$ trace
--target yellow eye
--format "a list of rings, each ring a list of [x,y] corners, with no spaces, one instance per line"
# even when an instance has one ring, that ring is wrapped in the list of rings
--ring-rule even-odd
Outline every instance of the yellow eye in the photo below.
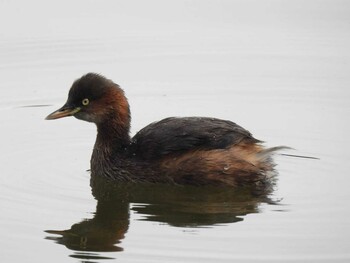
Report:
[[[89,104],[89,99],[86,98],[82,100],[82,105],[86,106],[87,105]]]

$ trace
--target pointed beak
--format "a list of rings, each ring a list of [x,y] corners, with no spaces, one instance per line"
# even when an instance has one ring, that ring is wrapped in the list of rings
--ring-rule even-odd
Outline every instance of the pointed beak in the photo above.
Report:
[[[80,107],[76,107],[65,104],[64,106],[48,115],[45,119],[48,120],[52,120],[61,118],[65,117],[72,116],[79,111],[80,111],[81,108]]]

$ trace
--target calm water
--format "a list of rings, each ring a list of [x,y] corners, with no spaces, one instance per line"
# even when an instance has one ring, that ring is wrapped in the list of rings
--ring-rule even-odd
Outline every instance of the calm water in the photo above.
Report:
[[[121,262],[307,262],[349,262],[350,214],[349,168],[350,98],[350,3],[346,1],[143,1],[59,1],[55,2],[35,1],[0,1],[0,111],[1,129],[0,224],[1,232],[0,245],[2,262],[110,262],[114,260]],[[50,122],[44,120],[45,116],[63,104],[72,81],[89,71],[102,73],[120,84],[125,90],[132,108],[132,134],[152,121],[169,116],[210,116],[233,120],[251,131],[254,136],[267,142],[267,146],[288,145],[296,149],[291,154],[314,156],[317,160],[276,156],[278,179],[274,191],[258,197],[243,189],[233,191],[229,189],[156,186],[107,185],[102,182],[94,182],[90,188],[89,161],[96,131],[94,125],[69,118]]]

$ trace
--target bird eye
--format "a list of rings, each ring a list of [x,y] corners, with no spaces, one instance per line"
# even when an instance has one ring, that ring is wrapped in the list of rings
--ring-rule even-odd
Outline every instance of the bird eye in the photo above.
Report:
[[[87,105],[89,104],[89,99],[86,98],[82,100],[82,105],[86,106]]]

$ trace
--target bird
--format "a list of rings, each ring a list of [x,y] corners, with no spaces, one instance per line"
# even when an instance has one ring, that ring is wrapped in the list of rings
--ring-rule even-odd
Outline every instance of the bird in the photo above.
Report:
[[[152,123],[142,129],[131,138],[130,132],[131,116],[129,103],[122,88],[111,80],[98,73],[88,73],[73,82],[68,94],[68,99],[62,107],[48,115],[45,119],[52,120],[72,116],[78,119],[94,123],[97,128],[97,135],[92,154],[90,164],[91,176],[118,182],[134,182],[167,183],[181,185],[219,185],[235,187],[266,184],[273,173],[275,165],[271,156],[277,151],[287,147],[281,146],[269,148],[263,147],[263,142],[257,139],[247,130],[232,121],[208,117],[169,117]]]

